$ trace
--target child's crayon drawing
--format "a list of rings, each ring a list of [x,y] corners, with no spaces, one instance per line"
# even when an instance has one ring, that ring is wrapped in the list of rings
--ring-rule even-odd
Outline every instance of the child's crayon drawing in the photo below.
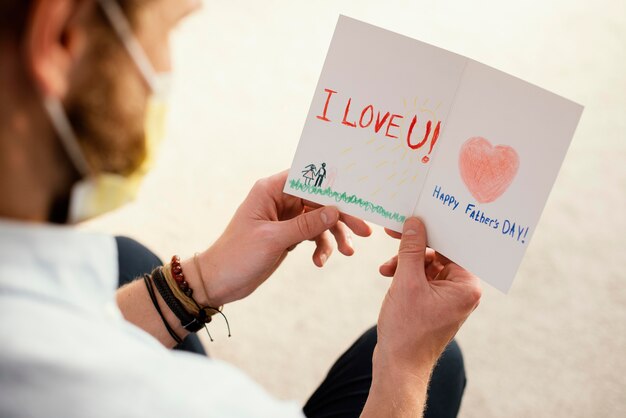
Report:
[[[376,135],[380,135],[385,139],[400,139],[409,150],[418,151],[428,143],[428,150],[419,161],[426,165],[430,160],[430,155],[439,137],[441,128],[441,121],[432,116],[424,119],[424,113],[435,114],[427,108],[420,109],[421,115],[416,112],[410,115],[395,113],[377,108],[372,104],[365,104],[357,110],[354,109],[353,98],[349,96],[346,101],[336,90],[325,88],[324,92],[326,98],[323,106],[316,118],[321,121],[328,123],[337,123],[350,128],[370,130]],[[345,100],[340,103],[340,111],[336,117],[330,114],[329,106],[339,99]],[[409,126],[406,131],[401,130],[405,120],[410,120]],[[376,150],[380,151],[386,147],[385,143],[377,146]],[[373,136],[367,144],[373,144],[378,137]],[[342,152],[348,153],[353,148],[348,148]]]
[[[302,172],[302,176],[305,180],[305,185],[309,186],[312,185],[315,187],[322,187],[324,181],[327,177],[326,163],[321,163],[318,169],[314,164],[308,164]]]
[[[459,156],[459,167],[461,176],[465,184],[472,195],[479,203],[487,203],[495,201],[504,193],[513,181],[519,169],[519,158],[517,153],[512,147],[503,145],[492,146],[489,141],[481,137],[472,137],[462,145]]]
[[[288,187],[292,190],[307,194],[313,196],[323,196],[328,198],[337,203],[343,203],[358,207],[366,212],[373,213],[384,218],[403,223],[406,217],[398,213],[387,210],[382,206],[362,198],[356,195],[343,192],[334,191],[330,186],[325,188],[302,183],[300,180],[290,180],[288,183]]]

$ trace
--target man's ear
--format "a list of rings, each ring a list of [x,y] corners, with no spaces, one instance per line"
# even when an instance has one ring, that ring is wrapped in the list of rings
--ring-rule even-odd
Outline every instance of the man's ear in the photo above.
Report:
[[[92,7],[94,2],[83,0],[33,0],[25,33],[23,51],[26,66],[36,86],[42,95],[64,98],[68,92],[72,75],[84,50],[87,39],[84,22],[88,6]]]

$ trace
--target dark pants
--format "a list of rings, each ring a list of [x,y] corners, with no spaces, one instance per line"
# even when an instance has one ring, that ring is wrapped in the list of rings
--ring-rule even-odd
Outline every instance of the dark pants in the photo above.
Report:
[[[327,376],[305,405],[304,410],[305,415],[310,418],[341,417],[358,417],[361,413],[369,393],[372,377],[372,356],[377,339],[376,328],[373,327],[363,334],[337,361],[330,370]],[[433,372],[429,387],[425,418],[445,418],[457,416],[466,382],[463,359],[459,346],[453,341],[445,350]],[[163,264],[158,257],[144,246],[129,238],[117,237],[119,268],[119,280],[121,286]],[[207,355],[196,334],[191,334],[176,349]]]
[[[326,378],[310,398],[304,408],[305,415],[310,418],[345,417],[359,417],[367,399],[372,378],[372,357],[377,338],[376,328],[372,327],[355,342],[337,361],[330,370]],[[447,347],[435,368],[429,385],[426,409],[424,414],[424,418],[445,418],[457,416],[466,382],[462,355],[458,344],[454,341]]]

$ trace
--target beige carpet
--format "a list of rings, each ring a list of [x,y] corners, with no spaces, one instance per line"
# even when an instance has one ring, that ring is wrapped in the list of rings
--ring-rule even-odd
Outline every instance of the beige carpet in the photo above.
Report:
[[[137,204],[91,224],[86,228],[126,234],[142,240],[164,257],[174,253],[188,255],[209,245],[217,237],[254,180],[289,167],[339,12],[344,13],[477,59],[586,105],[582,121],[511,293],[507,297],[486,285],[482,304],[460,333],[459,340],[465,352],[469,381],[461,417],[626,417],[626,225],[624,214],[626,203],[626,2],[620,0],[448,1],[238,1],[207,1],[205,8],[175,35],[176,88],[168,143]],[[310,260],[312,245],[301,245],[270,281],[249,299],[227,307],[234,337],[228,340],[220,325],[214,325],[215,343],[208,345],[213,355],[238,365],[278,397],[305,400],[343,349],[375,320],[388,281],[377,274],[377,265],[395,252],[397,245],[378,228],[372,238],[356,240],[358,254],[350,259],[335,254],[323,271],[315,268]]]

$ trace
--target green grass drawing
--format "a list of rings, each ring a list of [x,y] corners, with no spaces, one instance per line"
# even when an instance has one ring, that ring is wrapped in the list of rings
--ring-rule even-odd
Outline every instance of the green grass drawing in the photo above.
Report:
[[[296,190],[313,195],[325,196],[335,200],[337,203],[341,202],[353,205],[358,206],[367,212],[371,212],[390,220],[403,223],[407,217],[396,212],[391,212],[386,210],[381,206],[353,195],[348,195],[348,194],[335,191],[330,187],[323,188],[305,184],[298,179],[296,180],[290,180],[289,183],[290,188]]]

